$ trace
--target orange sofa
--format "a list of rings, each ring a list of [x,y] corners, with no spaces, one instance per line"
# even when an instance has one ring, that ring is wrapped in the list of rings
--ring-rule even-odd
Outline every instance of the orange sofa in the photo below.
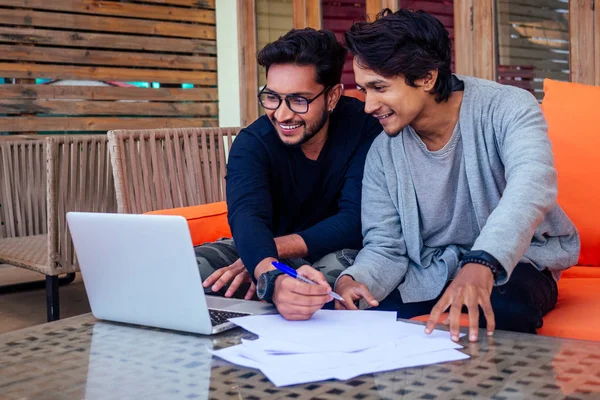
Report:
[[[564,272],[559,282],[559,296],[556,308],[544,318],[544,325],[538,333],[544,335],[600,341],[600,158],[597,154],[600,150],[600,112],[597,108],[600,103],[600,87],[589,86],[546,80],[544,84],[545,97],[541,106],[548,122],[558,175],[559,192],[558,201],[577,227],[581,237],[581,253],[578,265]],[[226,204],[222,202],[208,205],[152,212],[158,214],[184,215],[188,220],[194,244],[215,240],[220,237],[230,235],[226,213]],[[414,319],[427,320],[429,316],[421,316]],[[468,320],[463,318],[462,325],[468,325]],[[361,93],[347,93],[359,97]]]

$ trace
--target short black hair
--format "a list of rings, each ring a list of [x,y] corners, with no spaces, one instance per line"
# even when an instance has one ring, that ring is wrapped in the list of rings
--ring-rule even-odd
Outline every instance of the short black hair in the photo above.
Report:
[[[387,78],[403,75],[407,84],[416,88],[415,81],[425,77],[429,71],[438,70],[438,77],[434,87],[437,102],[447,101],[452,91],[451,50],[451,44],[448,32],[439,20],[427,12],[402,9],[394,13],[388,9],[384,9],[373,22],[360,22],[353,24],[349,31],[345,33],[345,39],[350,52],[354,55],[359,66],[363,66]]]
[[[267,76],[270,66],[277,64],[290,64],[302,66],[313,65],[316,70],[316,79],[319,84],[330,87],[340,83],[345,60],[348,50],[344,48],[331,31],[325,30],[316,30],[312,28],[293,29],[275,41],[266,45],[257,55],[258,64],[266,68]]]

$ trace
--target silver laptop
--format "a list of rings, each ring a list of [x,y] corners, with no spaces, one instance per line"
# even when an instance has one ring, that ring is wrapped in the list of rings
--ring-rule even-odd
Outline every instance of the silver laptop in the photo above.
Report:
[[[114,321],[203,334],[217,333],[235,327],[228,319],[239,316],[270,313],[275,311],[273,306],[261,302],[232,299],[205,295],[187,223],[183,217],[173,216],[68,212],[67,219],[92,312],[96,318]]]

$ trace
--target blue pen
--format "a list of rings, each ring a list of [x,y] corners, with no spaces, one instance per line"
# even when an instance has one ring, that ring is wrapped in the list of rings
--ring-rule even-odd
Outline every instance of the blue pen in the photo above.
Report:
[[[279,262],[273,261],[272,264],[273,266],[282,272],[305,283],[316,285],[317,283],[310,280],[297,273],[297,271],[289,266]],[[332,291],[329,294],[335,299],[341,301],[345,300],[338,294]]]

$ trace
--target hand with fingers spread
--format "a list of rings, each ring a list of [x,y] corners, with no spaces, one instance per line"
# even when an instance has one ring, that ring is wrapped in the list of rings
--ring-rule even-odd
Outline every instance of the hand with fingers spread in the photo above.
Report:
[[[244,298],[248,300],[252,299],[256,291],[255,284],[251,281],[249,273],[246,269],[241,259],[238,258],[233,264],[219,269],[210,275],[203,283],[203,287],[207,288],[212,285],[212,291],[216,292],[229,283],[229,286],[225,294],[225,297],[231,297],[244,282],[249,282],[250,286]]]
[[[364,298],[368,304],[374,307],[379,306],[377,301],[364,284],[356,282],[351,276],[347,275],[341,277],[336,284],[335,291],[344,298],[343,302],[336,300],[335,303],[335,308],[339,310],[357,310],[358,308],[355,304],[356,301]]]
[[[470,263],[464,265],[432,310],[425,330],[427,334],[431,333],[443,312],[450,306],[448,320],[450,333],[453,341],[459,341],[460,316],[463,306],[467,306],[469,321],[469,341],[477,341],[479,324],[479,305],[482,309],[487,323],[487,334],[492,335],[495,328],[495,320],[490,298],[494,282],[493,274],[490,268],[476,263]]]
[[[273,296],[273,302],[281,315],[288,320],[307,320],[326,303],[333,299],[329,294],[332,290],[322,273],[307,265],[297,268],[297,273],[313,281],[316,285],[306,283],[287,275],[283,274],[276,278]]]

